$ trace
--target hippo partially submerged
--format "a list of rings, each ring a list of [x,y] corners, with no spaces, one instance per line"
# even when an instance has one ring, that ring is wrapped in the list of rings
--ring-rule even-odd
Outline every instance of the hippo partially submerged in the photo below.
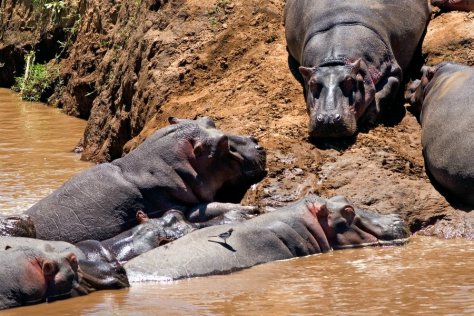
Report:
[[[45,241],[36,239],[17,237],[0,237],[0,287],[0,309],[66,298],[79,295],[84,295],[96,290],[124,288],[130,286],[124,269],[111,254],[106,251],[98,252],[85,252],[78,247],[68,243],[59,241]]]
[[[411,85],[406,96],[412,105],[416,108],[421,108],[420,120],[423,134],[421,138],[426,168],[431,175],[440,186],[459,200],[474,207],[474,131],[473,127],[474,109],[474,93],[472,89],[474,85],[474,67],[453,63],[444,62],[436,66],[422,68],[422,78]]]
[[[356,208],[343,197],[338,196],[327,200],[316,196],[309,196],[299,202],[241,223],[207,227],[193,232],[173,242],[150,251],[131,260],[124,265],[131,282],[173,279],[228,273],[266,262],[326,252],[335,249],[376,245],[392,245],[406,242],[409,235],[408,229],[397,215],[380,215]]]
[[[3,247],[0,251],[0,310],[3,309],[69,297],[74,286],[78,283],[77,260],[73,253],[57,254],[51,253],[47,253],[38,249],[27,247],[18,248],[16,247]]]
[[[474,11],[474,0],[431,0],[431,5],[436,6],[445,11]]]
[[[430,7],[426,0],[402,0],[398,1],[364,0],[345,1],[341,0],[287,0],[284,14],[286,37],[289,53],[300,65],[300,70],[305,83],[307,109],[310,117],[309,132],[311,137],[340,137],[353,135],[356,131],[359,122],[375,120],[380,112],[392,102],[402,81],[402,74],[407,68],[420,44],[430,17]]]
[[[27,237],[34,238],[36,237],[36,233],[35,229],[34,224],[30,217],[25,215],[16,215],[4,216],[0,215],[0,236],[10,236]]]
[[[265,151],[254,138],[227,134],[217,129],[213,121],[207,117],[194,120],[182,120],[170,117],[171,125],[156,132],[133,151],[125,156],[112,162],[98,165],[73,177],[57,190],[31,207],[26,212],[34,222],[38,239],[62,240],[74,243],[87,239],[102,240],[110,238],[137,224],[135,217],[138,210],[142,210],[151,217],[158,217],[168,210],[173,209],[182,211],[194,221],[206,221],[229,210],[241,209],[245,212],[249,209],[236,204],[219,204],[217,208],[212,204],[222,196],[241,196],[252,184],[261,180],[265,175]]]

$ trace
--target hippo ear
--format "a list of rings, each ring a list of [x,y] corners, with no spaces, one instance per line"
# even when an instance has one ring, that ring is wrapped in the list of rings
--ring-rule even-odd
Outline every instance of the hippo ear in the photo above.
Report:
[[[174,125],[179,123],[181,121],[178,118],[174,117],[168,117],[168,120],[169,124]]]
[[[141,224],[145,223],[149,221],[149,218],[142,210],[138,210],[136,214],[136,218],[139,224]]]
[[[67,255],[66,254],[66,259],[69,263],[74,271],[77,271],[78,267],[78,260],[76,255],[72,252]]]
[[[42,263],[42,270],[44,275],[47,276],[53,276],[56,272],[57,271],[55,262],[50,260],[44,260]]]
[[[359,73],[361,65],[361,58],[358,59],[352,63],[350,63],[351,69],[351,75],[355,77]]]
[[[307,82],[312,77],[315,71],[315,68],[305,67],[300,65],[299,70],[301,74]]]
[[[341,211],[341,215],[345,218],[347,222],[347,226],[350,226],[352,223],[355,217],[355,212],[353,207],[349,205],[346,205]]]

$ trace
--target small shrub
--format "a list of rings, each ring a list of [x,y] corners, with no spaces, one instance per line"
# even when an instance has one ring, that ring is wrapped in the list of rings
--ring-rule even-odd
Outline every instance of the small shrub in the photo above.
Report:
[[[29,101],[40,101],[47,91],[52,91],[54,86],[57,84],[60,77],[59,67],[55,65],[39,64],[34,64],[34,52],[31,52],[25,56],[26,65],[25,68],[25,72],[23,76],[15,78],[15,84],[12,89],[20,93],[22,99]]]

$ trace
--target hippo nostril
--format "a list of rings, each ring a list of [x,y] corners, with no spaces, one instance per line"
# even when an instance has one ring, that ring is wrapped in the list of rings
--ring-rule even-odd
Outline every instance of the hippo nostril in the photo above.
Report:
[[[318,114],[316,118],[318,122],[323,122],[324,118],[325,117],[321,114]]]
[[[263,150],[263,147],[260,145],[256,145],[255,148],[257,150]]]
[[[341,119],[341,115],[339,114],[335,114],[334,117],[334,122],[339,122]]]

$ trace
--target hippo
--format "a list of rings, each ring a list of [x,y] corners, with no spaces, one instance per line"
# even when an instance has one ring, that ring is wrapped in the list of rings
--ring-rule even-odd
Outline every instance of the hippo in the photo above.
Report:
[[[0,253],[0,310],[19,306],[32,304],[64,298],[70,297],[73,289],[79,281],[77,259],[73,252],[60,253],[46,252],[38,249],[25,246],[21,247],[2,246]]]
[[[164,214],[161,218],[154,218],[150,219],[143,211],[138,211],[136,215],[138,223],[138,225],[109,239],[99,242],[92,240],[87,240],[77,243],[76,246],[82,249],[88,249],[87,252],[98,251],[108,251],[120,262],[125,262],[139,255],[157,247],[177,239],[197,229],[199,224],[194,224],[186,220],[182,212],[174,210],[170,210]]]
[[[287,0],[284,13],[286,40],[289,53],[300,65],[299,70],[304,81],[307,109],[309,116],[309,134],[311,138],[342,137],[353,136],[357,131],[358,125],[366,123],[375,123],[388,108],[398,94],[403,75],[416,53],[421,51],[421,45],[432,10],[426,0],[402,0],[398,1],[364,0],[345,1],[341,0]]]
[[[0,236],[13,236],[34,238],[36,237],[36,233],[35,229],[34,224],[30,217],[25,215],[16,215],[4,216],[0,215]]]
[[[474,0],[431,0],[431,4],[440,8],[441,10],[446,11],[474,11]]]
[[[1,280],[11,280],[5,276],[16,274],[14,279],[4,287],[0,286],[0,292],[18,293],[12,299],[11,305],[4,305],[10,307],[46,301],[56,298],[64,298],[84,295],[97,290],[125,288],[129,286],[127,275],[123,267],[110,252],[103,248],[100,252],[89,251],[88,247],[83,249],[69,243],[60,241],[47,241],[36,239],[20,237],[0,237],[0,258],[11,264],[0,264],[0,270]],[[37,260],[36,265],[50,261],[54,263],[54,272],[59,274],[54,280],[62,284],[47,284],[48,292],[40,281],[44,282],[44,278],[38,278],[37,273],[34,269],[39,267],[27,262],[27,261]],[[21,285],[25,277],[31,283],[31,289],[43,289],[43,291],[34,290],[35,298],[22,298],[21,293],[29,288],[27,284]],[[35,273],[30,276],[28,273]],[[32,277],[36,275],[36,279]]]
[[[423,66],[421,80],[416,81],[409,86],[406,97],[413,107],[421,109],[420,115],[422,148],[426,169],[429,174],[448,196],[454,196],[457,200],[470,206],[474,206],[474,132],[473,128],[474,106],[474,94],[471,89],[474,85],[474,67],[448,62],[444,62],[433,67]]]
[[[229,202],[219,197],[232,195],[241,198],[247,189],[266,175],[265,166],[266,154],[255,138],[228,134],[217,129],[212,119],[205,117],[193,120],[169,118],[170,125],[157,131],[134,150],[123,157],[108,163],[97,165],[74,176],[55,191],[41,200],[26,211],[33,221],[36,229],[37,238],[48,240],[61,240],[73,243],[89,239],[99,241],[111,238],[136,225],[136,212],[141,210],[150,217],[159,217],[171,209],[180,210],[193,221],[206,221],[230,210],[240,209],[243,213],[256,208],[230,203],[218,203],[217,207],[212,206],[214,202]]]
[[[76,243],[76,246],[87,252],[110,252],[119,262],[123,263],[137,256],[150,250],[168,243],[181,237],[195,230],[210,226],[241,222],[250,218],[252,218],[253,214],[243,213],[239,210],[232,210],[213,218],[209,221],[196,223],[189,222],[181,211],[171,210],[165,213],[161,218],[150,218],[142,211],[138,211],[136,215],[138,223],[138,225],[109,239],[104,240],[100,242],[93,240],[87,240]],[[220,205],[217,202],[213,205]]]
[[[276,210],[239,223],[212,226],[200,229],[172,242],[145,253],[127,262],[124,266],[131,282],[168,280],[228,273],[271,261],[322,253],[337,249],[378,245],[390,245],[407,243],[409,231],[398,215],[382,215],[355,208],[345,197],[339,196],[327,199],[311,195],[297,202]]]

